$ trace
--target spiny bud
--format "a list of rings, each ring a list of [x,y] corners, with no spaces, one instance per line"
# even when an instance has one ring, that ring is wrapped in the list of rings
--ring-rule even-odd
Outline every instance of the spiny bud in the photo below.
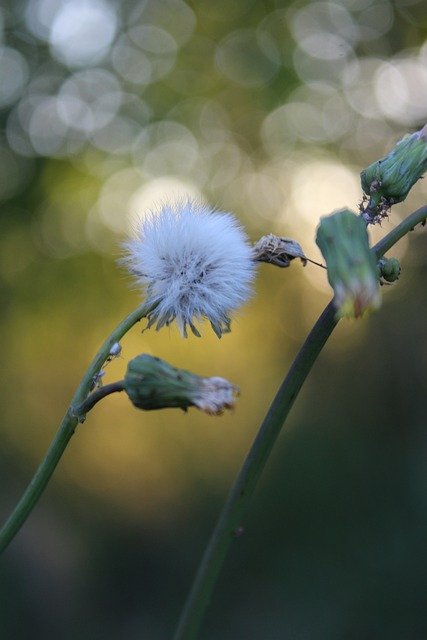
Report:
[[[362,214],[367,222],[376,223],[383,217],[387,215],[391,205],[404,201],[412,187],[422,176],[427,169],[427,124],[421,130],[402,138],[388,155],[372,164],[361,172],[361,183],[363,191],[369,198],[369,204],[364,208],[362,204]]]
[[[379,290],[379,284],[376,260],[374,255],[370,250],[365,222],[361,217],[348,210],[344,209],[322,218],[317,231],[316,241],[326,261],[329,282],[334,290],[334,303],[337,309],[337,317],[361,317],[366,310],[378,308],[381,300]]]
[[[194,406],[211,415],[219,415],[226,409],[233,409],[238,391],[236,387],[223,378],[217,377],[205,378],[184,370],[175,368],[163,360],[143,353],[129,362],[124,381],[124,388],[135,407],[146,410],[168,408],[181,408],[185,410],[190,406]]]
[[[395,281],[399,278],[401,271],[401,266],[399,260],[396,258],[388,258],[382,257],[378,262],[378,266],[379,274],[380,278],[388,283],[391,283]]]

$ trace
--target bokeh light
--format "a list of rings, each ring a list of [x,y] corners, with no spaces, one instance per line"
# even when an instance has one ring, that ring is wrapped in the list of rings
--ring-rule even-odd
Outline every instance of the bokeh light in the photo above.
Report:
[[[166,201],[193,198],[237,215],[252,241],[270,232],[296,239],[311,259],[323,260],[314,239],[319,217],[344,206],[356,211],[361,198],[359,170],[384,155],[398,139],[427,122],[427,33],[424,3],[420,0],[373,0],[257,2],[253,0],[123,0],[5,0],[0,9],[0,196],[2,219],[0,243],[0,291],[2,295],[2,357],[7,373],[3,384],[2,449],[6,502],[12,503],[42,456],[79,377],[104,336],[142,297],[119,264],[124,239],[133,233],[137,220]],[[254,299],[233,320],[232,333],[218,342],[213,335],[183,341],[173,326],[160,332],[136,330],[124,340],[123,356],[107,365],[105,382],[122,377],[127,360],[143,350],[202,374],[226,376],[242,389],[236,412],[215,422],[195,413],[134,413],[121,397],[108,398],[80,428],[43,504],[50,517],[22,534],[23,557],[40,557],[31,537],[45,540],[46,530],[70,531],[84,559],[77,572],[88,585],[74,620],[89,621],[84,629],[71,622],[69,636],[47,624],[33,629],[31,620],[50,613],[30,595],[19,606],[30,621],[23,634],[43,637],[127,639],[170,637],[169,621],[188,582],[194,548],[203,546],[204,523],[211,519],[295,351],[331,294],[324,269],[294,261],[288,269],[259,268]],[[415,232],[395,250],[404,263],[400,287],[383,287],[384,309],[372,319],[339,329],[294,415],[285,443],[290,451],[261,515],[241,550],[244,567],[253,565],[256,530],[265,525],[263,535],[287,538],[288,557],[280,544],[265,555],[272,568],[255,568],[266,572],[265,607],[244,590],[227,599],[241,598],[235,626],[208,629],[205,638],[268,637],[264,613],[276,599],[282,632],[272,627],[271,637],[386,637],[393,640],[407,635],[383,627],[358,627],[364,603],[347,626],[348,602],[363,602],[366,575],[351,583],[344,603],[335,597],[344,581],[334,549],[318,548],[342,527],[343,537],[367,538],[369,514],[359,504],[360,529],[337,521],[334,499],[350,504],[360,487],[372,481],[380,496],[375,507],[366,499],[372,512],[399,492],[390,485],[405,472],[392,466],[405,446],[414,449],[404,464],[422,477],[426,452],[422,401],[403,410],[399,398],[425,379],[424,326],[420,319],[424,288],[417,271],[427,264],[421,246],[422,233]],[[149,609],[139,619],[134,592],[150,591],[139,577],[148,575],[154,586],[163,550],[159,536],[183,546],[181,555],[166,556],[166,576]],[[424,179],[371,236],[375,242],[410,211],[426,203],[427,183]],[[140,556],[143,566],[118,576],[115,592],[109,572],[120,572],[110,559],[124,545],[113,542],[128,527],[139,543],[129,544],[129,566]],[[129,589],[116,626],[92,599],[104,583],[115,612],[123,584]],[[325,590],[312,577],[326,575],[330,565],[336,573],[330,583],[338,586],[326,604],[318,599]],[[392,541],[397,555],[408,542],[399,527],[407,519],[400,514],[386,529],[400,532],[404,541]],[[298,593],[312,589],[313,610],[308,623]],[[290,591],[276,574],[282,557],[287,575],[299,576]],[[329,506],[331,513],[315,522],[311,504]],[[95,565],[105,524],[105,564]],[[310,531],[322,531],[319,540],[304,542]],[[308,514],[303,528],[297,525],[304,504]],[[365,552],[368,559],[380,554],[381,545]],[[71,522],[60,523],[62,502]],[[331,626],[316,624],[318,609]],[[354,359],[348,380],[344,377],[348,359]],[[347,497],[337,487],[348,479]],[[74,558],[69,540],[63,554]],[[135,630],[120,624],[132,617]],[[372,405],[373,419],[361,410]],[[385,373],[377,364],[389,358]],[[395,445],[398,455],[385,458]],[[254,609],[254,627],[247,609]],[[400,483],[408,492],[408,477]],[[424,631],[407,639],[426,637]],[[359,538],[348,547],[358,549]]]
[[[387,57],[369,43],[384,37],[394,28],[395,13],[390,1],[297,2],[261,15],[236,29],[229,13],[230,28],[217,30],[221,37],[207,38],[197,21],[197,11],[181,0],[124,4],[120,9],[102,0],[40,0],[26,2],[25,24],[31,37],[49,45],[51,54],[34,67],[28,48],[5,42],[0,52],[0,71],[6,78],[0,84],[0,103],[7,111],[6,136],[12,155],[28,157],[69,158],[73,163],[103,177],[104,181],[136,167],[144,184],[166,176],[194,184],[209,199],[229,208],[238,206],[238,192],[243,195],[239,210],[246,210],[257,228],[269,220],[282,220],[287,206],[283,185],[278,184],[268,165],[303,147],[318,150],[336,144],[336,161],[345,167],[352,154],[363,162],[382,144],[383,148],[407,128],[419,126],[426,114],[426,45],[421,43]],[[241,91],[260,96],[252,109],[238,111]],[[222,19],[219,6],[214,10],[201,3],[199,14],[219,25]],[[278,82],[280,77],[292,67],[299,81]],[[274,101],[260,100],[277,82]],[[236,16],[251,13],[250,6],[235,6]],[[107,226],[113,231],[125,227],[120,223]],[[175,98],[175,90],[186,95]],[[86,164],[97,155],[98,162]]]

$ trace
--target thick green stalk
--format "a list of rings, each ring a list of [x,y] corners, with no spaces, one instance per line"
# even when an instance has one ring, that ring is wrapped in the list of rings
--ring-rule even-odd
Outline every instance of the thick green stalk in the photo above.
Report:
[[[332,301],[325,309],[308,335],[278,391],[229,494],[200,564],[174,636],[174,640],[194,640],[197,636],[207,607],[226,556],[233,540],[238,534],[242,518],[248,506],[250,499],[287,416],[305,380],[322,349],[337,323],[335,317],[336,311]],[[381,240],[373,249],[377,258],[381,257],[401,238],[427,217],[427,206],[414,212]]]
[[[73,434],[79,421],[76,415],[76,408],[80,406],[87,397],[93,384],[94,379],[100,371],[103,365],[109,356],[112,346],[117,342],[139,321],[151,310],[147,305],[143,304],[125,318],[114,330],[105,341],[89,366],[78,387],[67,411],[53,440],[44,459],[40,465],[23,495],[10,516],[0,531],[0,553],[5,549],[20,529],[41,495],[53,473]]]

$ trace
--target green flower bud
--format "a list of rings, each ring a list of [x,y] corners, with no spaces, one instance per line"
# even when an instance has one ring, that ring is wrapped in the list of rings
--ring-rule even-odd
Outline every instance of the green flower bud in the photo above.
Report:
[[[386,282],[391,283],[395,281],[399,278],[401,271],[401,266],[399,260],[396,258],[388,258],[382,257],[378,262],[379,275],[381,279],[385,280]]]
[[[181,408],[185,410],[190,406],[195,406],[211,415],[219,415],[226,409],[231,409],[234,405],[239,390],[226,380],[218,377],[204,378],[185,370],[175,368],[163,360],[143,353],[129,362],[124,381],[124,388],[135,407],[146,410],[166,408]]]
[[[364,192],[370,199],[366,210],[368,222],[375,222],[385,216],[392,205],[401,202],[405,199],[413,185],[419,180],[427,169],[427,124],[420,131],[407,135],[398,142],[394,148],[388,155],[372,164],[361,172],[361,184]]]
[[[362,316],[365,311],[378,308],[381,302],[376,260],[374,255],[370,250],[365,222],[361,217],[348,210],[344,209],[322,218],[317,231],[316,241],[325,259],[327,267],[328,279],[334,291],[334,303],[337,309],[337,317],[351,317],[356,318]]]

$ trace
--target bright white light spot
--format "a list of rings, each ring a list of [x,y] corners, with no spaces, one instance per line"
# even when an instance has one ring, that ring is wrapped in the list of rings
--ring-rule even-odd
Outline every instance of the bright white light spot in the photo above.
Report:
[[[149,125],[142,129],[134,144],[134,164],[142,168],[151,175],[171,175],[187,173],[193,168],[198,154],[198,147],[197,140],[188,128],[175,121],[164,120]]]
[[[342,76],[343,82],[343,88],[346,99],[353,110],[367,118],[374,118],[383,119],[383,114],[377,102],[373,97],[375,89],[374,82],[375,75],[383,60],[375,58],[360,58],[358,62],[352,63],[344,72]]]
[[[114,75],[102,69],[95,69],[76,73],[64,82],[59,92],[59,101],[58,105],[60,116],[67,125],[79,131],[91,132],[104,127],[114,118],[120,106],[122,98],[122,91],[119,83]]]
[[[149,182],[141,187],[133,193],[128,202],[127,209],[129,217],[130,227],[145,214],[149,211],[156,211],[165,202],[181,201],[189,198],[200,201],[204,200],[200,191],[192,182],[182,180],[174,176],[166,176]]]
[[[273,111],[265,118],[261,128],[261,133],[266,150],[273,156],[289,153],[289,147],[298,139],[306,141],[334,141],[347,134],[352,122],[352,114],[341,94],[332,86],[327,83],[315,82],[303,85],[293,92],[286,103]]]
[[[111,59],[115,70],[126,80],[135,84],[146,85],[151,83],[152,79],[152,64],[145,54],[132,45],[126,44],[126,39],[123,39],[114,46]]]
[[[139,131],[139,123],[127,118],[116,116],[106,127],[94,132],[91,138],[92,143],[98,148],[109,153],[120,154],[124,154],[129,152]]]
[[[292,201],[291,208],[295,211],[295,215],[303,217],[310,225],[315,225],[321,216],[329,213],[338,208],[348,207],[353,210],[357,210],[357,206],[361,198],[361,190],[359,177],[357,173],[352,171],[340,163],[324,159],[304,163],[294,170],[291,180],[290,197]]]
[[[29,0],[25,9],[24,16],[26,25],[29,31],[40,39],[48,40],[51,27],[56,15],[64,4],[64,0]]]
[[[385,62],[381,64],[374,78],[375,86],[375,96],[380,109],[390,119],[408,126],[415,125],[418,121],[427,119],[427,70],[425,62],[414,57],[412,58],[398,59],[393,62]]]
[[[288,203],[283,212],[283,219],[291,230],[288,234],[300,241],[307,256],[315,261],[324,262],[321,253],[315,242],[315,233],[321,216],[329,215],[335,210],[345,208],[357,212],[357,206],[361,199],[361,190],[358,172],[354,171],[331,158],[326,157],[313,160],[301,156],[293,167],[289,164],[285,177],[288,181]],[[316,267],[308,267],[302,271],[314,287],[329,294],[330,290],[324,270]]]
[[[306,35],[298,41],[299,46],[307,53],[313,57],[331,61],[340,58],[346,58],[352,51],[352,49],[344,39],[332,33],[323,32],[319,32]]]
[[[176,43],[172,36],[165,30],[151,25],[141,26],[142,25],[133,27],[129,31],[129,36],[133,43],[145,51],[158,55],[175,54],[178,48]]]
[[[335,42],[341,41],[346,43],[353,44],[357,42],[359,37],[359,30],[351,14],[342,6],[333,2],[316,2],[306,5],[293,13],[291,8],[289,23],[290,28],[297,43],[301,46],[301,42],[312,36],[318,36],[322,42],[329,37]],[[336,57],[339,57],[339,49],[336,49]]]
[[[62,62],[71,66],[82,66],[95,64],[103,58],[112,44],[117,28],[117,18],[109,5],[101,0],[74,0],[63,5],[57,13],[51,26],[50,39],[53,54]]]
[[[176,42],[168,32],[155,26],[147,25],[132,27],[127,34],[120,37],[113,49],[112,56],[112,61],[115,69],[127,80],[136,84],[147,84],[158,81],[169,73],[175,64],[178,47]]]
[[[128,227],[128,217],[127,204],[133,193],[139,189],[143,178],[140,172],[134,169],[124,169],[116,172],[107,179],[103,185],[96,207],[100,219],[104,225],[115,232],[123,233],[127,231]]]
[[[370,164],[373,158],[377,157],[394,145],[397,139],[395,131],[387,124],[385,120],[362,118],[355,120],[353,126],[347,135],[343,146],[351,151],[353,148],[364,155],[366,164]]]
[[[164,201],[181,200],[189,197],[198,200],[202,199],[200,190],[191,182],[184,181],[175,176],[169,176],[147,181],[143,173],[136,169],[123,169],[113,174],[105,181],[97,202],[92,212],[92,218],[100,223],[103,227],[120,234],[129,233],[133,228],[133,223],[151,209],[157,210]]]

